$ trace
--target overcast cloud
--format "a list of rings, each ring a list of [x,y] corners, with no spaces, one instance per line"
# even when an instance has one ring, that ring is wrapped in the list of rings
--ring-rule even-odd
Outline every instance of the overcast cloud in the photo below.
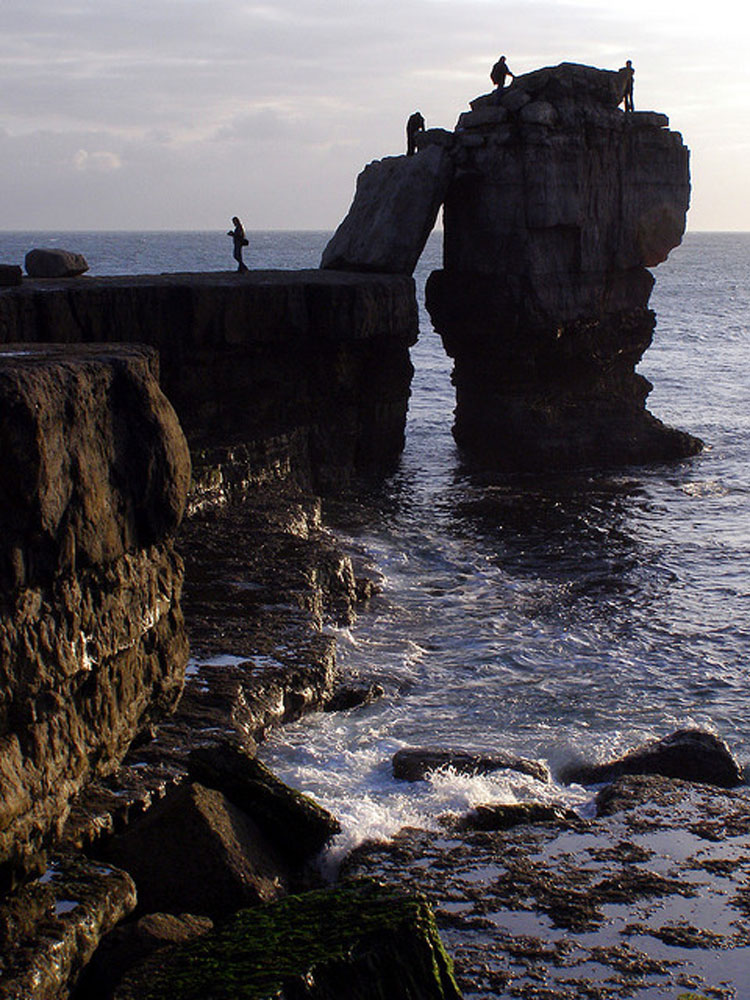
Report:
[[[349,205],[357,174],[368,160],[402,151],[405,117],[418,107],[431,125],[451,127],[470,99],[489,89],[488,68],[502,51],[516,73],[568,60],[615,68],[631,57],[636,65],[636,106],[664,110],[692,148],[694,189],[691,228],[750,228],[750,116],[747,105],[750,83],[747,57],[748,13],[725,0],[710,4],[632,0],[626,10],[582,0],[282,0],[270,3],[229,0],[4,0],[0,53],[0,228],[221,228],[228,217],[238,213],[250,228],[334,228]]]

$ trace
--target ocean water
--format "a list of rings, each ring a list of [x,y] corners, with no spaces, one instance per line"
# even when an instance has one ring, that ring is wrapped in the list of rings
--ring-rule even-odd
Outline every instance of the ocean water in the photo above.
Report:
[[[695,233],[658,269],[651,303],[658,317],[655,339],[639,368],[655,385],[648,404],[653,414],[706,440],[706,452],[683,463],[607,472],[477,480],[463,470],[450,433],[453,405],[449,360],[423,309],[405,450],[399,468],[387,481],[327,506],[327,518],[356,559],[378,578],[383,589],[351,628],[336,631],[341,667],[383,685],[386,697],[372,706],[334,714],[316,714],[273,735],[261,755],[282,777],[316,797],[341,818],[344,830],[331,849],[332,862],[365,836],[387,836],[407,824],[433,826],[440,814],[483,802],[540,798],[539,786],[519,776],[466,777],[447,772],[411,786],[392,779],[389,759],[399,747],[424,744],[505,750],[547,761],[553,773],[575,758],[602,759],[681,726],[699,725],[722,735],[743,764],[750,765],[750,715],[746,691],[750,641],[750,234]],[[57,245],[85,253],[93,274],[232,269],[231,240],[221,233],[0,234],[0,261],[19,264],[32,246]],[[250,267],[316,267],[329,233],[250,233],[246,260]],[[420,300],[426,275],[440,264],[440,233],[434,233],[416,271]],[[586,808],[587,792],[552,784],[544,794]]]

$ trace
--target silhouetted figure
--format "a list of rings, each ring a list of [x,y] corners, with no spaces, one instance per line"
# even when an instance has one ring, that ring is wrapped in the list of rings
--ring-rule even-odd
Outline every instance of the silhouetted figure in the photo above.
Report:
[[[514,80],[516,75],[512,73],[506,63],[506,58],[503,54],[492,68],[490,75],[492,83],[496,85],[499,92],[504,88],[506,77],[509,76]]]
[[[407,155],[412,156],[417,150],[417,134],[425,130],[425,120],[419,111],[415,111],[408,119],[406,128],[407,142]]]
[[[243,272],[248,270],[242,259],[242,255],[243,247],[247,246],[249,241],[246,238],[244,229],[241,222],[238,217],[233,217],[232,220],[235,228],[227,233],[233,240],[233,255],[238,264],[237,271]]]
[[[633,112],[634,108],[633,100],[634,78],[634,71],[631,60],[627,60],[625,66],[620,68],[618,72],[621,80],[624,104],[624,110],[627,112]]]

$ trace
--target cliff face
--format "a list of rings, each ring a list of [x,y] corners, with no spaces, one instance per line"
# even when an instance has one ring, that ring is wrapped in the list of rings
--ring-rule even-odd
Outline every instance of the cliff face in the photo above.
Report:
[[[183,514],[190,475],[189,453],[174,412],[159,388],[156,352],[144,347],[99,348],[13,345],[0,352],[0,658],[0,879],[6,886],[35,863],[43,848],[59,834],[72,798],[92,775],[108,773],[119,763],[138,730],[174,707],[181,691],[187,657],[187,644],[179,600],[184,569],[171,540]]]
[[[313,270],[152,276],[31,281],[0,294],[0,341],[131,342],[154,345],[160,354],[162,388],[177,412],[192,450],[199,496],[209,497],[242,482],[290,476],[327,487],[395,461],[401,451],[412,369],[407,348],[416,340],[418,324],[413,282],[409,277],[331,273]]]
[[[542,469],[630,463],[675,458],[694,453],[702,446],[694,437],[665,427],[644,409],[650,384],[633,370],[652,339],[655,319],[647,304],[654,279],[646,269],[660,263],[681,240],[690,194],[688,152],[679,134],[668,130],[666,116],[648,112],[624,113],[617,108],[620,94],[618,74],[570,63],[518,77],[504,92],[478,98],[460,119],[450,147],[458,167],[444,202],[444,269],[430,275],[426,301],[435,327],[455,362],[453,377],[457,395],[455,438],[466,451],[501,469]],[[445,132],[426,133],[422,143],[446,144]]]

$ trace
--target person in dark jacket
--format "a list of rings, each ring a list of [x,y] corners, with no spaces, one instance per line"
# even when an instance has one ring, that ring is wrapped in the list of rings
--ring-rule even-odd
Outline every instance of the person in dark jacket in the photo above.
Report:
[[[506,63],[506,58],[503,54],[492,68],[490,75],[492,83],[496,85],[499,92],[504,88],[506,77],[509,76],[514,80],[516,75],[512,73]]]
[[[406,128],[407,142],[407,155],[410,156],[416,152],[416,144],[417,134],[425,130],[425,120],[419,111],[415,111],[408,119]]]
[[[242,253],[243,249],[248,243],[242,223],[238,217],[233,217],[232,222],[235,228],[227,233],[233,240],[233,255],[238,264],[237,271],[244,272],[248,270],[242,259]]]
[[[622,94],[621,100],[624,100],[624,110],[627,112],[633,112],[634,108],[633,98],[634,80],[634,70],[631,60],[627,60],[626,65],[618,70],[618,76],[620,81]]]

